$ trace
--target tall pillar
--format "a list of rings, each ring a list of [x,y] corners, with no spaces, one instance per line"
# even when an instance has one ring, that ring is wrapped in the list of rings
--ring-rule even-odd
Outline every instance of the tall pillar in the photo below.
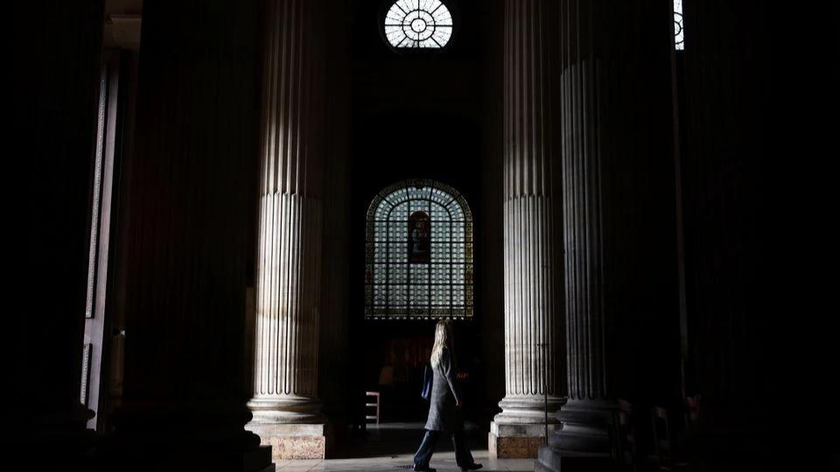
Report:
[[[264,65],[259,234],[256,318],[254,395],[249,404],[254,417],[247,428],[261,436],[263,444],[271,444],[275,458],[324,458],[327,445],[327,431],[318,396],[318,369],[322,241],[323,119],[323,30],[317,26],[322,12],[321,2],[305,0],[272,0],[268,5],[264,50]]]
[[[258,46],[256,22],[259,0],[207,0],[198,14],[190,2],[144,2],[134,147],[126,167],[127,191],[118,211],[120,232],[116,245],[120,248],[115,264],[125,272],[125,368],[122,400],[114,414],[114,435],[104,436],[100,454],[101,470],[218,470],[242,472],[274,472],[270,448],[260,446],[260,438],[244,429],[251,416],[244,387],[246,297],[254,251],[251,237],[255,223],[259,111],[257,82]]]
[[[554,432],[559,424],[554,416],[563,403],[564,369],[562,358],[564,349],[563,334],[562,221],[559,148],[557,138],[555,70],[557,47],[553,25],[558,13],[555,2],[546,0],[507,1],[505,14],[504,127],[504,193],[505,379],[506,393],[499,405],[502,409],[491,424],[489,447],[491,455],[497,457],[536,457],[538,447],[544,443],[546,434]]]
[[[93,431],[86,429],[86,421],[94,415],[80,400],[83,359],[83,341],[90,226],[90,214],[98,96],[104,1],[72,2],[43,0],[15,3],[14,17],[37,20],[14,22],[12,36],[27,39],[14,48],[14,64],[8,69],[13,82],[14,117],[11,134],[17,158],[9,159],[11,175],[6,171],[18,204],[9,205],[8,224],[20,229],[8,232],[18,241],[11,243],[9,266],[16,309],[10,310],[12,327],[7,328],[15,357],[6,375],[14,387],[7,389],[12,396],[6,419],[12,440],[8,447],[32,469],[36,463],[61,463],[74,470],[80,468],[95,439]]]
[[[328,416],[337,442],[340,438],[348,419],[347,403],[349,388],[348,377],[356,373],[350,367],[347,354],[349,337],[348,332],[350,316],[350,295],[349,291],[351,275],[349,259],[351,254],[350,233],[350,224],[352,212],[348,211],[350,201],[349,184],[349,158],[350,129],[349,101],[351,84],[350,65],[350,44],[346,39],[349,34],[347,20],[348,2],[332,0],[329,7],[335,14],[325,15],[325,88],[330,91],[330,98],[325,105],[325,127],[330,130],[330,139],[324,143],[324,168],[331,171],[325,174],[323,200],[331,203],[324,208],[323,227],[330,229],[329,237],[323,237],[322,261],[322,286],[330,289],[322,291],[321,322],[319,353],[320,359],[329,359],[330,366],[319,370],[319,396],[324,405],[323,413]]]
[[[549,445],[540,449],[537,470],[608,470],[611,466],[608,424],[621,399],[631,402],[639,412],[648,412],[651,406],[673,407],[678,395],[679,326],[678,321],[674,175],[673,165],[670,57],[672,9],[670,0],[591,1],[561,0],[561,61],[564,230],[568,364],[568,402],[557,415],[563,426],[549,439]]]

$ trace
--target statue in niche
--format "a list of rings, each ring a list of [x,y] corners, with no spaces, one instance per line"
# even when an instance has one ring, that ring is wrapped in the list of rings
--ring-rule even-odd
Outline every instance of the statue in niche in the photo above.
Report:
[[[426,264],[430,263],[430,219],[428,213],[421,211],[411,213],[409,220],[408,251],[408,262],[414,264]]]

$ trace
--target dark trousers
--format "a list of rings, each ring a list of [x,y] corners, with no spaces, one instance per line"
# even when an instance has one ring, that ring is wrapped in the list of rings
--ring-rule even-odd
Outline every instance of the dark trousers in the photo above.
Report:
[[[428,468],[436,444],[442,432],[438,431],[426,430],[423,440],[419,448],[414,457],[414,464],[416,468]],[[451,434],[456,456],[456,462],[459,467],[467,467],[475,462],[466,444],[463,431],[453,431]]]

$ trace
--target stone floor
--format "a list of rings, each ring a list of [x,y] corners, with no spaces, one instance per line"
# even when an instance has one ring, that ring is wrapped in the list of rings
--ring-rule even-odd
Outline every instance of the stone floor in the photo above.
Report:
[[[423,435],[422,423],[391,423],[378,425],[368,425],[368,433],[363,437],[345,439],[341,448],[336,453],[337,458],[325,460],[276,460],[277,471],[292,472],[315,471],[330,471],[334,472],[349,471],[408,471],[411,463],[414,451],[419,445]],[[468,424],[466,428],[467,439],[476,462],[483,464],[482,472],[522,472],[534,470],[534,460],[507,459],[489,460],[486,442],[487,432]],[[457,466],[451,442],[441,439],[431,462],[431,466],[441,472],[455,472],[460,470]]]

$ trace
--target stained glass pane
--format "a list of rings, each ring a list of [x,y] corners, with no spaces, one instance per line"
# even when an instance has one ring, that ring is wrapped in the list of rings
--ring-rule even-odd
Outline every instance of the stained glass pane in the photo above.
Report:
[[[376,284],[383,284],[387,283],[387,264],[375,264],[374,268],[374,272],[373,283]]]
[[[433,247],[438,243],[447,243],[451,242],[451,226],[449,222],[434,222],[432,226],[432,230],[431,234]]]
[[[459,201],[452,200],[446,207],[452,216],[453,219],[464,219],[464,214]]]
[[[390,306],[396,308],[400,307],[404,308],[407,306],[408,296],[408,287],[405,285],[397,285],[395,286],[391,286],[391,295]]]
[[[450,293],[451,287],[448,285],[438,285],[432,286],[431,303],[435,306],[446,306],[450,305],[451,299]]]
[[[432,276],[433,280],[437,283],[449,283],[450,279],[451,267],[449,264],[432,264]]]
[[[452,269],[452,283],[457,284],[461,284],[465,283],[465,274],[464,265],[460,264],[453,264]]]
[[[432,244],[432,250],[431,259],[433,263],[444,263],[449,261],[450,259],[451,244],[443,242]]]
[[[410,283],[413,285],[427,285],[429,282],[429,268],[428,264],[420,264],[416,265],[411,265],[409,273],[410,275]]]
[[[463,306],[465,298],[464,295],[464,285],[452,285],[452,294],[453,304],[457,306]]]
[[[386,220],[388,214],[393,207],[390,203],[385,202],[385,203],[380,205],[376,212],[376,220]]]
[[[407,202],[397,205],[388,217],[388,221],[401,220],[407,220],[409,213],[409,205]]]
[[[439,0],[398,0],[389,8],[384,21],[384,29],[387,40],[394,48],[441,48],[447,44],[452,34],[453,22],[451,14],[447,7]]]
[[[429,303],[429,285],[413,285],[409,298],[411,307],[422,306],[427,306]]]
[[[463,222],[456,221],[452,223],[452,236],[451,238],[453,242],[460,242],[465,240],[464,235],[465,227]]]
[[[392,265],[390,268],[389,283],[404,284],[408,283],[407,274],[408,276],[407,266],[403,265]]]
[[[386,302],[386,286],[382,285],[374,285],[374,305],[380,306],[385,306]]]

